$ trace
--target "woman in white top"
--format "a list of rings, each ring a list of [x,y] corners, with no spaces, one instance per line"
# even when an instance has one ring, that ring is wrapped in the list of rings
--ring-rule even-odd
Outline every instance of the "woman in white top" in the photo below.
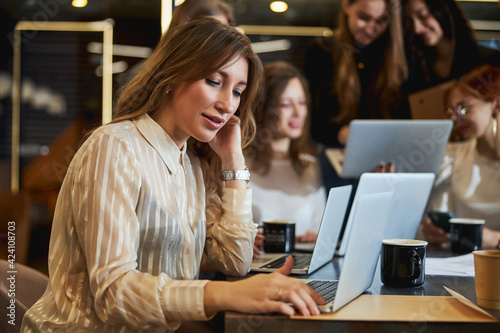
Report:
[[[308,108],[309,102],[307,82],[297,68],[286,62],[278,61],[265,65],[265,92],[260,104],[255,113],[257,128],[256,138],[245,152],[248,165],[252,173],[251,186],[253,190],[253,205],[254,221],[259,223],[266,219],[294,219],[296,223],[296,233],[298,241],[310,242],[315,241],[326,200],[325,190],[322,184],[320,169],[316,158],[310,154],[308,125],[309,121]],[[257,241],[258,246],[260,238],[258,234]]]
[[[500,136],[498,132],[500,117],[500,68],[485,65],[470,72],[460,79],[456,86],[451,89],[449,99],[451,105],[447,110],[447,116],[454,121],[454,128],[463,141],[449,143],[429,201],[430,210],[449,211],[456,217],[468,217],[485,219],[485,226],[483,232],[483,248],[490,248],[500,246]],[[437,243],[447,242],[448,236],[443,230],[432,224],[430,220],[426,219],[423,224],[424,235],[430,242]]]
[[[242,148],[252,136],[253,123],[252,108],[258,99],[262,76],[262,65],[252,50],[249,40],[237,30],[210,17],[186,23],[164,38],[133,80],[126,86],[118,102],[116,117],[113,122],[94,131],[74,157],[59,194],[50,243],[49,260],[50,281],[45,293],[24,316],[22,332],[162,332],[176,330],[183,320],[208,320],[219,311],[230,310],[245,312],[280,312],[290,315],[298,311],[306,315],[319,313],[316,304],[324,301],[303,283],[283,274],[289,271],[292,260],[278,274],[260,275],[236,282],[197,280],[202,254],[206,255],[208,264],[227,274],[244,276],[249,269],[257,226],[252,222],[251,205],[251,192],[243,179],[227,177],[225,183],[221,179],[221,170],[244,170],[245,164]]]

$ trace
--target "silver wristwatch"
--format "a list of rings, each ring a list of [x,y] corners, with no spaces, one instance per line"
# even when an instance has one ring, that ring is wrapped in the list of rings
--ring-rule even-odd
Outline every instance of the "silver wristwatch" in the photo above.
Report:
[[[250,179],[250,173],[247,167],[246,166],[244,170],[226,170],[222,171],[221,175],[221,179],[224,181],[233,180],[244,180],[248,183]]]

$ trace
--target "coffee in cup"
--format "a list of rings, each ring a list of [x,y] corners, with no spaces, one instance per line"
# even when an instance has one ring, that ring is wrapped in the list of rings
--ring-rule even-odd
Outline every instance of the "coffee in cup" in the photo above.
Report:
[[[449,220],[450,224],[450,243],[452,252],[459,253],[469,253],[473,251],[481,249],[482,245],[482,240],[484,221],[483,219],[467,218],[452,218]]]
[[[295,241],[295,220],[289,219],[268,219],[263,221],[264,245],[264,252],[269,253],[290,253],[294,251]]]
[[[473,251],[474,258],[475,278],[475,284],[477,303],[481,307],[500,310],[500,250],[480,250],[478,251]]]
[[[421,286],[425,280],[425,266],[426,248],[427,242],[422,240],[402,239],[388,239],[383,241],[381,255],[381,281],[386,285],[396,287],[414,287]]]

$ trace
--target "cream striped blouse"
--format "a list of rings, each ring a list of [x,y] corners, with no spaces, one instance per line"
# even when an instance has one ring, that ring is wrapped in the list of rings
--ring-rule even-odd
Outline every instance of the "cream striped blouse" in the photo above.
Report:
[[[205,281],[197,280],[203,250],[207,256],[207,263],[230,275],[245,275],[249,269],[257,226],[252,222],[250,189],[242,190],[222,188],[222,182],[210,176],[206,162],[177,147],[173,141],[159,125],[146,114],[132,121],[126,121],[101,127],[91,135],[74,157],[60,191],[53,223],[49,254],[49,269],[50,281],[45,293],[24,317],[22,332],[163,332],[177,329],[182,320],[207,320],[203,303]]]

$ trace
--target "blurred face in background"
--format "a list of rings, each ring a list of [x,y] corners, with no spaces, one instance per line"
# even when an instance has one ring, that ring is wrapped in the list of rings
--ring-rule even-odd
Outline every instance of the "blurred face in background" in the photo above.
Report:
[[[302,135],[308,111],[306,97],[304,89],[299,79],[297,78],[292,78],[288,83],[279,100],[279,118],[276,126],[277,134],[277,138],[287,138],[294,139],[298,138]]]
[[[219,14],[212,16],[212,17],[218,20],[222,23],[227,25],[228,24],[229,24],[228,18],[223,14]]]
[[[365,46],[369,45],[379,38],[386,30],[389,24],[390,18],[386,2],[383,0],[360,0],[354,1],[344,0],[342,1],[344,13],[347,15],[347,23],[350,31],[354,39],[357,43]]]
[[[461,136],[464,140],[481,137],[486,134],[494,112],[494,101],[486,101],[477,97],[465,88],[460,86],[457,88],[453,89],[450,95],[450,106],[447,111],[447,117],[453,120],[455,129]]]
[[[440,24],[429,10],[427,4],[422,0],[410,0],[404,7],[405,16],[411,21],[413,33],[421,38],[424,44],[429,47],[435,47],[442,39],[444,34]]]

